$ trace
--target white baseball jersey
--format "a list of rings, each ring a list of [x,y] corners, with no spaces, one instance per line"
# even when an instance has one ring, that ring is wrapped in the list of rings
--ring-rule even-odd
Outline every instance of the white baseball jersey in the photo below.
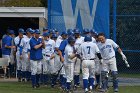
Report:
[[[18,45],[20,40],[19,36],[18,36],[17,37],[16,36],[14,40],[16,47]],[[24,34],[22,39],[28,36],[25,35]],[[17,51],[19,51],[19,47],[17,47]],[[21,42],[20,41],[20,43],[21,43]]]
[[[114,41],[110,39],[106,39],[105,43],[99,43],[98,46],[100,50],[101,54],[104,60],[105,59],[109,59],[113,57],[115,57],[115,53],[114,48],[119,48],[119,47]]]
[[[82,59],[85,60],[95,59],[95,54],[99,53],[99,49],[95,43],[91,42],[85,42],[83,43],[82,43],[78,51],[79,54],[81,54]]]
[[[75,42],[75,45],[74,46],[77,51],[80,46],[84,41],[84,37],[79,37],[81,38],[77,38]]]
[[[65,55],[64,56],[65,62],[72,63],[70,62],[74,62],[74,60],[69,58],[69,56],[73,54],[74,52],[74,48],[68,44],[67,44],[65,48],[65,52],[64,50]]]
[[[62,41],[63,41],[61,36],[59,36],[56,41],[55,47],[58,48],[59,48],[60,45]]]
[[[96,41],[94,37],[92,37],[92,42],[95,43],[96,43]]]
[[[55,43],[55,41],[51,39],[47,40],[45,42],[45,49],[43,49],[42,53],[46,55],[49,55],[45,57],[49,60],[50,60],[50,56],[54,53]]]
[[[31,38],[27,37],[24,37],[21,41],[20,46],[24,47],[23,48],[23,52],[27,53],[30,45],[29,42]]]

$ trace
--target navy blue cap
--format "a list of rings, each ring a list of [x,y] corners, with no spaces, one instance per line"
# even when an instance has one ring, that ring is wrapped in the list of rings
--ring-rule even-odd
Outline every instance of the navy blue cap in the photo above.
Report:
[[[64,31],[60,34],[63,35],[67,35],[69,34],[65,31]]]
[[[54,35],[53,33],[52,38],[57,38],[58,37],[55,33]]]
[[[32,29],[30,32],[32,34],[36,33],[34,32],[36,31]]]
[[[69,36],[72,35],[74,35],[74,33],[72,29],[68,29],[67,32]]]
[[[35,33],[38,34],[40,34],[40,30],[39,29],[35,29]]]
[[[44,32],[46,33],[43,33],[44,38],[45,37],[50,35],[49,32]]]
[[[85,28],[84,30],[83,28],[83,33],[89,33],[90,32],[89,29]]]
[[[32,29],[33,28],[27,28],[26,32],[30,32]]]
[[[24,30],[25,29],[19,28],[18,32],[24,34],[25,33]]]
[[[45,27],[44,26],[43,31],[48,30],[48,29],[49,28]]]
[[[15,34],[14,31],[15,30],[9,30],[9,32],[8,30],[9,34]]]
[[[74,34],[80,34],[80,30],[77,28],[74,29]]]
[[[50,29],[49,32],[51,34],[55,34],[55,30],[54,29]]]

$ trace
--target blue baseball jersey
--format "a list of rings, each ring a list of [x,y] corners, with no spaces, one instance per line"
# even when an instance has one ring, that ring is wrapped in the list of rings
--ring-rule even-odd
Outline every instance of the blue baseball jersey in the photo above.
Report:
[[[10,55],[11,53],[11,48],[7,48],[4,46],[12,46],[12,37],[11,37],[7,35],[8,36],[5,36],[2,40],[2,54],[5,55]]]
[[[37,39],[33,37],[30,39],[30,49],[31,47],[30,52],[30,59],[33,60],[39,60],[43,59],[42,52],[42,47],[41,47],[37,49],[34,48],[35,46],[40,44],[42,41],[42,39],[40,38]]]
[[[59,47],[59,49],[62,53],[63,58],[65,54],[65,52],[64,54],[65,48],[68,43],[67,39],[66,39],[62,41]]]

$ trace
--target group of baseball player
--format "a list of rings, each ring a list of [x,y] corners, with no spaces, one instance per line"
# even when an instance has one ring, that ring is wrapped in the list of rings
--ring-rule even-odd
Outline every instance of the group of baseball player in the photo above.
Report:
[[[18,81],[32,81],[32,88],[36,88],[40,87],[40,84],[48,85],[50,80],[51,87],[55,87],[57,81],[59,80],[60,86],[63,89],[68,93],[72,93],[70,92],[74,89],[75,90],[79,87],[80,83],[80,74],[82,71],[83,86],[85,93],[87,93],[92,92],[95,88],[96,86],[100,86],[100,91],[102,92],[106,92],[108,88],[108,75],[110,72],[113,80],[113,84],[114,92],[118,92],[118,81],[117,77],[118,73],[116,62],[115,54],[115,50],[119,50],[118,51],[121,55],[124,61],[125,59],[126,61],[126,56],[125,56],[120,48],[113,40],[109,39],[106,38],[104,33],[98,33],[92,29],[91,30],[87,29],[83,29],[83,31],[81,31],[77,28],[73,29],[69,29],[60,33],[60,35],[58,29],[51,29],[43,28],[43,33],[42,35],[39,29],[35,29],[29,28],[26,30],[19,28],[18,33],[19,33],[17,37],[13,38],[14,36],[14,30],[10,30],[6,31],[8,32],[4,37],[3,35],[2,44],[2,57],[10,59],[7,61],[11,62],[12,60],[11,56],[11,52],[16,51],[16,65]]]

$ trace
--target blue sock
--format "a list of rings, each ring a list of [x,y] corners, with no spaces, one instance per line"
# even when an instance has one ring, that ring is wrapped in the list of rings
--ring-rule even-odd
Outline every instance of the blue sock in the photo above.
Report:
[[[94,88],[94,78],[89,78],[89,85],[93,87],[91,88]]]
[[[79,75],[74,75],[74,85],[79,85]]]
[[[87,79],[83,79],[83,83],[84,89],[88,88],[88,80]]]
[[[21,70],[17,70],[17,77],[20,78],[21,78]]]
[[[44,81],[44,77],[42,73],[40,76],[40,82],[43,83]]]
[[[77,85],[81,84],[80,83],[80,77],[81,76],[77,75]]]
[[[26,72],[24,71],[22,71],[22,78],[25,78]]]
[[[118,79],[114,80],[113,81],[113,85],[114,89],[118,89]],[[108,87],[108,84],[107,85]]]
[[[100,82],[100,75],[96,75],[96,81],[98,85]]]
[[[63,81],[62,86],[65,87],[66,85],[66,81],[68,80],[64,77],[63,76]]]
[[[43,74],[43,80],[44,84],[47,84],[48,80],[48,75],[47,74]]]
[[[70,82],[66,82],[66,86],[67,90],[70,90],[71,88],[71,83]]]
[[[37,85],[36,84],[36,75],[31,75],[32,85],[33,86]]]
[[[40,74],[36,74],[36,84],[40,84],[39,83]]]
[[[60,84],[62,87],[63,79],[63,75],[60,75]]]

